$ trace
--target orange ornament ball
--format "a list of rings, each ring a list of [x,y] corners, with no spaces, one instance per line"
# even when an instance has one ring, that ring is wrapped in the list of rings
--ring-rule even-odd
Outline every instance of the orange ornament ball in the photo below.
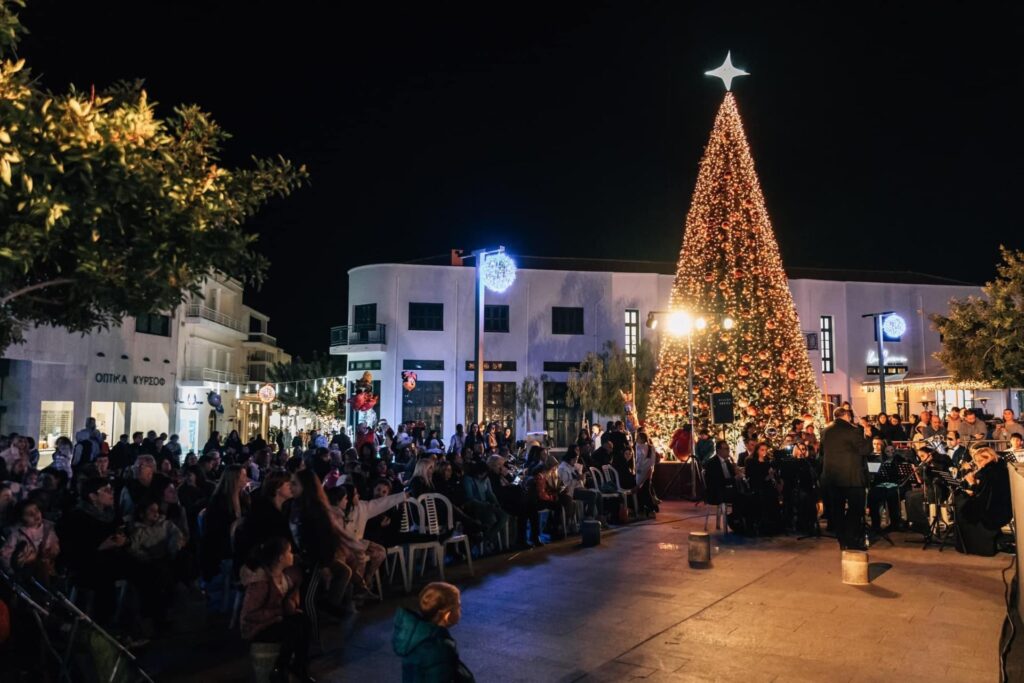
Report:
[[[727,356],[724,352],[719,352],[716,357],[719,362],[725,361]]]
[[[743,365],[741,365],[738,369],[737,371],[740,376],[747,376],[750,374],[750,370],[747,366]]]
[[[749,354],[742,354],[741,359],[744,363],[748,363],[752,361],[752,356]]]
[[[764,360],[766,360],[769,356],[769,354],[767,350],[763,350],[758,351],[757,355],[759,359]]]
[[[766,369],[762,369],[764,370],[761,370],[760,375],[762,378],[766,378],[770,377],[770,371]]]
[[[720,383],[721,383],[725,382],[726,378],[727,377],[723,374],[719,374],[716,376],[716,380]]]

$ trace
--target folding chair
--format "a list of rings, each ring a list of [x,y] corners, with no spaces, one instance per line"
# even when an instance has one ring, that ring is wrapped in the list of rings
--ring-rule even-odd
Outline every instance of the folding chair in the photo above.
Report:
[[[444,575],[444,549],[438,541],[420,541],[399,546],[405,551],[404,567],[405,575],[404,585],[411,587],[416,564],[416,554],[420,551],[424,552],[423,567],[420,574],[424,574],[427,556],[432,553],[438,566],[443,581]],[[401,530],[406,531],[417,528],[424,533],[429,533],[424,522],[424,511],[416,500],[408,500],[403,503],[403,517]]]

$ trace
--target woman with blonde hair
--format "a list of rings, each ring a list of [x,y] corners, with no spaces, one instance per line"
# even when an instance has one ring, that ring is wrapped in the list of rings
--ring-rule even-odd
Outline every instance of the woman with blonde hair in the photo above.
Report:
[[[239,465],[228,465],[219,479],[205,511],[200,540],[200,563],[204,580],[209,581],[220,573],[222,561],[232,558],[231,541],[235,529],[249,509],[249,496],[245,489],[249,481],[244,468]]]
[[[1013,516],[1010,495],[1009,475],[1006,463],[990,447],[980,447],[971,452],[974,468],[965,477],[963,490],[957,493],[955,498],[956,514],[956,547],[961,553],[991,556],[997,552],[996,543],[1002,527],[1011,521]]]
[[[476,679],[460,659],[455,641],[448,629],[458,624],[461,618],[461,594],[456,586],[444,582],[434,582],[427,585],[419,595],[418,613],[400,607],[396,614],[392,643],[395,653],[402,658],[402,683],[452,682],[471,683]]]
[[[408,484],[407,489],[410,497],[416,498],[425,493],[429,493],[434,491],[433,483],[434,458],[430,457],[425,457],[417,460],[413,473],[413,475]]]

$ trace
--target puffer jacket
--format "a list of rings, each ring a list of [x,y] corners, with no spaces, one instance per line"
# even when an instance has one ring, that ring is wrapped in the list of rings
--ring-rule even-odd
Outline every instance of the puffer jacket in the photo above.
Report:
[[[459,659],[456,644],[447,629],[424,620],[417,614],[404,608],[399,608],[396,614],[392,642],[394,652],[402,658],[402,683],[473,683],[475,680],[472,674]]]
[[[261,568],[254,571],[244,566],[240,572],[240,578],[245,590],[240,619],[240,632],[243,639],[250,640],[266,628],[282,620],[285,615],[285,601],[292,602],[292,608],[298,608],[300,601],[299,589],[302,579],[302,572],[295,566],[285,569],[284,575],[289,579],[292,588],[287,595],[282,595],[272,579],[269,572]]]

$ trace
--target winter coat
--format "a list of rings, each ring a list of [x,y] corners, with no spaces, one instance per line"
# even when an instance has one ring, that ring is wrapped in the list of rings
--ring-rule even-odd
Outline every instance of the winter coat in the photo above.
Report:
[[[399,608],[396,614],[392,642],[394,652],[402,659],[402,683],[472,683],[475,679],[459,658],[456,643],[446,628],[437,625],[424,620],[417,614],[404,608]]]
[[[138,524],[133,527],[130,533],[128,549],[132,556],[142,562],[158,560],[175,556],[185,543],[185,538],[178,527],[168,519],[162,519],[154,524]]]
[[[243,639],[251,640],[262,631],[276,623],[282,621],[286,613],[285,608],[286,602],[291,603],[291,613],[300,606],[300,590],[302,579],[302,573],[296,566],[286,568],[284,574],[289,582],[290,588],[286,595],[281,593],[268,571],[262,568],[253,571],[244,566],[240,573],[240,579],[245,591],[240,617],[240,633]]]
[[[406,493],[398,493],[380,498],[368,500],[360,500],[346,515],[342,509],[332,505],[330,510],[335,520],[343,529],[351,534],[356,538],[361,540],[364,538],[367,522],[371,519],[403,503],[406,499]]]

